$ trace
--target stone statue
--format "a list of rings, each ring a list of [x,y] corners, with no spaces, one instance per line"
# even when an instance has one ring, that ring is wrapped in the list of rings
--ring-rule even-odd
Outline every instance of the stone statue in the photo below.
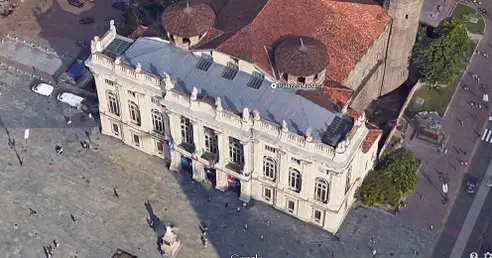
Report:
[[[246,106],[243,110],[242,115],[242,119],[244,122],[248,122],[250,119],[250,115],[249,110]]]
[[[344,139],[343,141],[342,141],[339,143],[338,144],[336,147],[336,152],[339,153],[344,153],[346,151],[346,147],[347,145]]]
[[[284,119],[282,122],[282,131],[284,132],[288,132],[289,131],[287,123]]]
[[[356,119],[355,124],[358,126],[364,125],[363,124],[366,120],[365,112],[362,112],[360,116]]]
[[[215,103],[217,112],[218,111],[222,111],[223,109],[221,101],[221,98],[219,97],[217,97]]]
[[[312,130],[311,128],[307,128],[305,135],[306,135],[306,141],[311,142],[313,139],[312,134]]]
[[[197,100],[198,90],[196,87],[193,87],[191,94],[191,95],[190,99],[194,101]]]
[[[142,67],[140,63],[137,63],[135,70],[136,73],[140,73],[142,69]]]
[[[260,112],[256,109],[254,110],[253,111],[253,119],[259,121],[261,119],[260,114]]]
[[[110,20],[110,30],[112,31],[116,31],[116,28],[114,20]]]
[[[114,62],[116,65],[122,64],[121,63],[122,58],[123,57],[120,56],[116,57],[116,58]]]
[[[103,47],[100,38],[101,37],[95,36],[93,40],[91,40],[91,53],[101,52],[103,51]]]
[[[166,225],[166,230],[165,234],[162,238],[161,253],[169,257],[175,257],[181,249],[181,242],[177,235],[176,230],[176,228],[172,227],[168,225],[167,227]]]
[[[170,79],[172,78],[167,73],[163,72],[163,81],[165,85],[165,89],[168,90],[168,91],[173,89],[175,85],[174,83],[176,83]]]

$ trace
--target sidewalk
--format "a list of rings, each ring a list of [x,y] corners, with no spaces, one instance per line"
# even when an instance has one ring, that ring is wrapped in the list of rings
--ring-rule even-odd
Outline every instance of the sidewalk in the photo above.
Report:
[[[461,258],[463,254],[465,248],[468,242],[468,240],[473,230],[476,221],[484,204],[486,198],[490,190],[490,189],[487,185],[487,180],[482,180],[482,182],[478,189],[478,193],[474,199],[472,206],[467,215],[464,223],[452,252],[450,258]],[[492,176],[492,161],[488,168],[486,173],[485,178]]]

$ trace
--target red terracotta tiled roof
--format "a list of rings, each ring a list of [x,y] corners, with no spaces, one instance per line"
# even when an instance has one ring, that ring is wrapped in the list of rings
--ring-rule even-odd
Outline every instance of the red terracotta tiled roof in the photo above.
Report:
[[[217,50],[254,63],[263,70],[273,75],[270,65],[269,57],[265,52],[265,47],[272,49],[283,39],[292,36],[307,36],[315,38],[323,42],[328,47],[329,62],[326,78],[340,83],[344,80],[355,65],[384,29],[390,18],[381,6],[374,4],[367,4],[327,0],[269,0],[253,21],[217,47]]]
[[[361,113],[354,109],[349,107],[347,110],[346,114],[355,120],[356,119],[358,119],[360,117]]]
[[[369,130],[363,142],[362,147],[362,152],[366,153],[370,150],[373,145],[377,140],[381,134],[382,132],[380,129],[373,125],[369,123],[366,123],[366,126]]]
[[[148,29],[148,27],[141,25],[139,25],[128,37],[132,39],[136,39],[142,36]]]

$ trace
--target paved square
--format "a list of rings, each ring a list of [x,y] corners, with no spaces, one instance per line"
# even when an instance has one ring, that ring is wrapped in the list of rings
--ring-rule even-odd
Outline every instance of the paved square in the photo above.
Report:
[[[81,116],[79,112],[58,104],[54,100],[32,93],[29,89],[30,82],[29,78],[0,70],[3,84],[0,88],[0,125],[7,127],[10,137],[16,139],[15,150],[9,148],[7,131],[0,127],[0,251],[3,257],[44,257],[42,245],[51,243],[55,239],[61,243],[53,257],[69,257],[76,254],[79,258],[107,258],[118,248],[124,249],[142,258],[160,257],[156,249],[157,234],[162,233],[161,227],[156,234],[146,223],[147,213],[143,202],[149,200],[155,213],[163,223],[172,223],[179,227],[183,248],[178,257],[186,258],[207,257],[229,257],[233,254],[250,255],[258,254],[263,257],[330,257],[330,251],[337,257],[371,257],[370,248],[371,244],[378,252],[378,257],[416,257],[412,250],[417,250],[421,254],[433,244],[435,236],[427,229],[408,224],[402,219],[373,209],[357,208],[352,210],[341,230],[339,239],[320,229],[297,220],[257,201],[239,212],[235,211],[241,204],[232,192],[219,192],[199,183],[193,183],[187,174],[166,171],[162,160],[147,155],[116,140],[98,133],[93,120],[80,121],[73,119],[74,123],[66,126],[62,113],[66,116]],[[202,220],[209,225],[209,248],[202,248],[198,225]],[[86,140],[85,131],[91,132],[92,149],[82,149],[80,140]],[[24,128],[30,128],[30,137],[27,142],[23,140]],[[62,145],[65,151],[58,156],[54,150],[56,145]],[[36,209],[38,216],[30,215],[29,208]],[[118,188],[119,198],[113,196],[113,188]],[[78,218],[77,224],[71,221],[70,213]],[[15,151],[23,161],[23,166],[19,164]],[[247,223],[248,230],[242,230]],[[369,243],[372,237],[376,243]]]

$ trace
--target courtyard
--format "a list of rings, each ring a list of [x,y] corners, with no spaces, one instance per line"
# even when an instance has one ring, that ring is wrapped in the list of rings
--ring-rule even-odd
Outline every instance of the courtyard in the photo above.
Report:
[[[109,257],[116,249],[120,248],[143,258],[159,257],[156,244],[165,224],[171,223],[178,227],[183,247],[178,257],[229,257],[233,254],[269,257],[326,257],[332,252],[335,257],[371,257],[371,248],[376,249],[379,257],[416,257],[415,251],[423,255],[435,244],[435,234],[425,225],[412,225],[400,217],[387,214],[379,210],[356,207],[350,212],[337,237],[309,224],[297,220],[262,203],[253,201],[244,208],[233,192],[220,192],[198,182],[193,182],[187,174],[167,171],[161,159],[149,156],[110,137],[99,135],[97,121],[77,119],[84,115],[79,110],[71,109],[55,100],[31,92],[32,78],[0,69],[0,77],[3,83],[0,88],[0,190],[0,251],[7,257],[44,257],[43,246],[56,240],[62,244],[56,249],[54,257],[104,258]],[[146,200],[150,202],[153,212],[160,219],[155,233],[146,222],[148,212],[144,204]],[[203,248],[200,239],[199,223],[206,223],[209,228],[209,247]],[[8,138],[16,140],[15,149],[7,146]],[[84,140],[92,142],[88,150],[79,143]],[[58,145],[64,148],[63,154],[57,154],[54,149]],[[25,128],[30,129],[29,139],[24,140]],[[66,125],[66,117],[71,117],[72,124]],[[38,212],[35,216],[30,214],[30,208]],[[71,220],[71,214],[77,218],[77,224]],[[119,197],[114,196],[113,188],[117,189]]]

